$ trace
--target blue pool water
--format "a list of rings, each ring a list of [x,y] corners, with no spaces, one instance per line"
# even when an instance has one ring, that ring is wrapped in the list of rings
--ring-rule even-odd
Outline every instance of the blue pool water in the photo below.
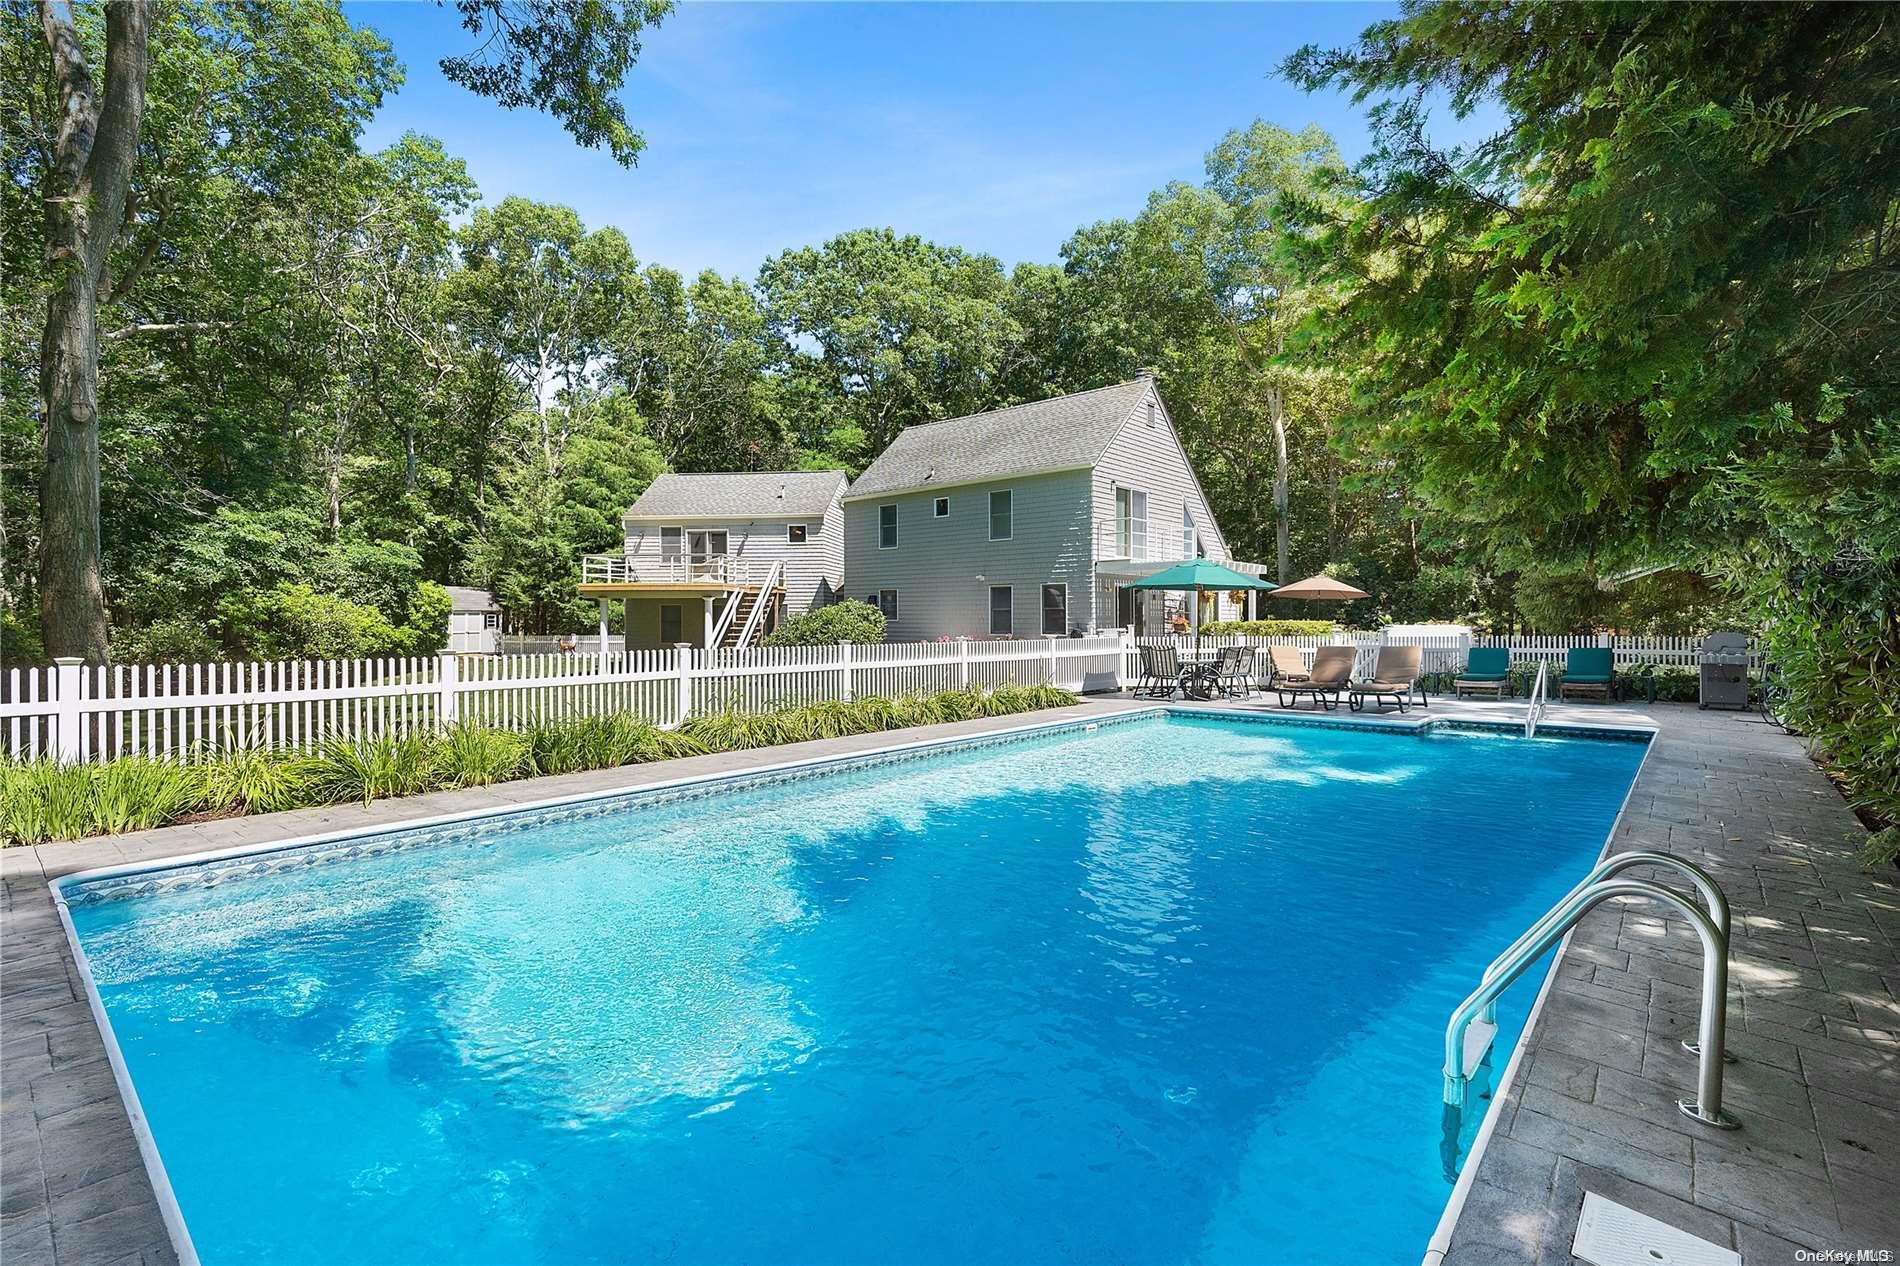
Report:
[[[1598,852],[1643,753],[1639,742],[1438,733],[1426,736],[1172,717],[1077,731],[157,895],[73,903],[72,915],[197,1251],[209,1266],[231,1263],[1285,1263],[1417,1261],[1449,1192],[1439,1092],[1441,1026],[1487,960],[1570,885]],[[1511,1037],[1536,988],[1529,978],[1507,1000]]]

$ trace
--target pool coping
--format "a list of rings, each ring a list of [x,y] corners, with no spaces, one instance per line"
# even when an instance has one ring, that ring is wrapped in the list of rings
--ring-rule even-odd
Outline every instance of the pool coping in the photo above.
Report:
[[[120,864],[83,868],[48,879],[46,885],[124,1108],[173,1251],[184,1266],[201,1263],[68,908],[67,890],[104,880],[310,849],[379,836],[398,836],[456,824],[533,815],[567,807],[623,800],[629,808],[687,789],[704,788],[706,793],[764,783],[797,770],[808,776],[874,765],[895,756],[920,757],[928,754],[998,745],[1034,736],[1167,716],[1206,717],[1280,727],[1352,729],[1418,737],[1437,731],[1510,733],[1524,729],[1522,722],[1497,717],[1310,713],[1114,700],[1123,706],[970,733],[922,738],[861,750],[775,761],[742,770],[708,771],[638,785],[598,789],[431,815],[399,822],[352,826],[226,847],[161,855]],[[1424,1258],[1425,1266],[1437,1266],[1450,1236],[1506,1094],[1570,940],[1567,935],[1554,956],[1535,1004],[1524,1025]],[[1562,722],[1538,727],[1551,736],[1644,741],[1644,751],[1606,838],[1605,850],[1614,838],[1654,745],[1656,726]]]

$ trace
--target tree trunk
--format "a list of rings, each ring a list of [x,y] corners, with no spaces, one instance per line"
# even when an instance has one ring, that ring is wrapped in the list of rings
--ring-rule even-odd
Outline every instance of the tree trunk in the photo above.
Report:
[[[46,654],[106,661],[107,623],[102,579],[98,394],[99,360],[98,302],[110,252],[124,224],[145,99],[148,9],[147,0],[123,0],[106,6],[105,96],[95,98],[92,76],[68,6],[41,0],[40,18],[61,119],[44,193],[48,265],[54,280],[41,347],[42,440],[40,596],[42,633]]]
[[[1269,415],[1274,444],[1275,472],[1273,489],[1277,582],[1283,585],[1289,582],[1290,556],[1289,492],[1289,460],[1283,396],[1277,387],[1268,392]]]

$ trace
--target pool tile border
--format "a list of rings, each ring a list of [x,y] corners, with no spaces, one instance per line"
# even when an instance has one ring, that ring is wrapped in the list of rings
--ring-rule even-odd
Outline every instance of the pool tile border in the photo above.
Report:
[[[497,839],[552,825],[662,807],[917,761],[942,755],[1015,744],[1074,731],[1083,732],[1163,718],[1165,708],[1132,710],[1102,717],[1036,723],[989,734],[910,743],[871,752],[793,762],[749,772],[709,774],[649,787],[591,793],[520,806],[474,810],[436,823],[397,825],[260,844],[225,853],[158,859],[129,866],[78,872],[52,881],[55,901],[68,907],[219,887],[233,880],[266,877],[328,864],[492,837]]]

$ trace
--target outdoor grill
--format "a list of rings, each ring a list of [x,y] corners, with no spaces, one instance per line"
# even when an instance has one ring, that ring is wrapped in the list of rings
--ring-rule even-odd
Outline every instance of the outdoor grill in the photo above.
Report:
[[[1705,639],[1699,655],[1700,683],[1699,706],[1704,709],[1712,707],[1746,709],[1749,695],[1748,670],[1749,657],[1747,636],[1734,632],[1717,632]]]

